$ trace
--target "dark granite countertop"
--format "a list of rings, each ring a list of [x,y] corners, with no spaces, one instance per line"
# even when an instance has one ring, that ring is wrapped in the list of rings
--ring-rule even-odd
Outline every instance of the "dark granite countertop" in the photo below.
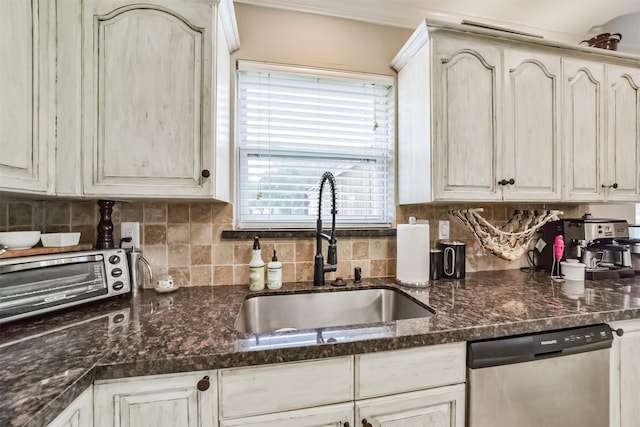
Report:
[[[44,426],[95,380],[251,365],[355,354],[510,335],[628,319],[640,319],[640,277],[585,282],[585,289],[577,289],[569,283],[554,282],[545,273],[511,270],[499,272],[468,273],[466,280],[455,281],[441,280],[426,289],[400,288],[405,292],[434,308],[437,313],[432,317],[343,328],[326,328],[322,333],[337,339],[336,343],[318,344],[316,330],[253,335],[238,333],[233,326],[242,302],[249,293],[248,286],[225,286],[182,288],[172,293],[160,294],[148,289],[135,297],[120,297],[17,323],[0,326],[0,426]],[[364,287],[398,286],[390,284],[392,279],[375,279],[358,286],[350,285],[343,289],[327,286],[320,291],[346,291]],[[317,290],[309,283],[284,284],[282,290],[269,292],[294,292]]]

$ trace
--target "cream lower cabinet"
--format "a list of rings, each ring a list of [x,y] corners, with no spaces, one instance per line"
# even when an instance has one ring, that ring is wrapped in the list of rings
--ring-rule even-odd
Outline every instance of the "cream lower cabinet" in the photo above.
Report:
[[[50,0],[1,0],[0,5],[0,52],[2,56],[0,63],[0,191],[42,194],[51,193],[49,174],[52,171],[55,133],[55,10]]]
[[[50,423],[46,427],[92,427],[94,414],[93,407],[93,387],[89,387]]]
[[[139,377],[115,380],[99,381],[94,384],[94,393],[95,427],[217,427],[217,371],[203,371],[201,372]],[[198,385],[205,377],[209,377],[203,384],[208,384],[205,390],[199,390]]]
[[[611,371],[610,384],[611,388],[610,415],[610,427],[640,427],[640,380],[640,319],[610,323],[611,328],[623,328],[624,334],[620,337],[614,336],[614,341],[611,353]]]
[[[278,426],[303,426],[366,427],[418,425],[436,427],[464,427],[465,393],[465,343],[449,344],[328,359],[220,370],[220,427],[239,426],[273,427]]]
[[[444,387],[365,400],[356,402],[356,419],[365,427],[395,427],[418,426],[441,427],[464,427],[464,416],[465,388],[463,383],[457,385]]]

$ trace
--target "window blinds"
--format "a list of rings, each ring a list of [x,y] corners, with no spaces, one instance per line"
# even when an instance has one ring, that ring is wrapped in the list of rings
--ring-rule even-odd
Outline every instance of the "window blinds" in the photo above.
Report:
[[[337,222],[343,226],[390,226],[394,216],[394,108],[393,81],[391,77],[356,75],[322,73],[316,76],[308,72],[286,72],[284,68],[270,66],[266,71],[254,66],[243,67],[241,61],[237,72],[236,124],[237,156],[237,217],[239,227],[295,227],[314,226],[318,211],[318,195],[320,178],[325,171],[333,172],[337,183]],[[323,199],[323,215],[329,215],[329,194],[327,185]]]

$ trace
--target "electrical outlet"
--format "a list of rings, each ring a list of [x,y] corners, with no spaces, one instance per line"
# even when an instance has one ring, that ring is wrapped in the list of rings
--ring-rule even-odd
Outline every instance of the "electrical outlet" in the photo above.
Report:
[[[131,242],[122,242],[122,248],[133,248],[140,249],[140,226],[139,222],[121,222],[121,239],[127,237],[131,237]]]
[[[442,220],[438,221],[438,239],[441,240],[447,240],[450,238],[449,235],[449,229],[450,231],[449,225],[449,221],[447,220]]]

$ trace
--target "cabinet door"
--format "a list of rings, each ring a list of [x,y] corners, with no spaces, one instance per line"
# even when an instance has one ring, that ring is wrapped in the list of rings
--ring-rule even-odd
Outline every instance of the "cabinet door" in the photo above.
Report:
[[[614,201],[640,201],[640,71],[636,68],[631,68],[607,66],[607,112],[608,126],[606,160],[606,178],[604,182],[607,200]],[[617,188],[611,187],[615,184]]]
[[[451,386],[360,401],[356,401],[356,424],[366,427],[370,425],[374,427],[405,427],[410,426],[449,427],[464,427],[465,393],[464,384]]]
[[[560,177],[561,170],[560,159],[560,107],[560,60],[558,56],[554,56],[522,51],[507,47],[504,51],[504,66],[505,86],[504,99],[505,127],[504,158],[502,164],[502,175],[497,176],[499,181],[513,179],[514,184],[502,184],[503,200],[537,200],[541,201],[560,200],[561,196]]]
[[[95,382],[95,427],[212,427],[217,425],[217,383],[215,370],[196,373],[164,375]],[[204,376],[209,376],[209,387],[204,391],[199,391],[196,386]]]
[[[604,168],[605,127],[604,88],[604,64],[568,59],[563,59],[563,102],[562,106],[563,150],[564,165],[563,169],[564,199],[574,201],[604,201],[604,194],[602,183]]]
[[[212,85],[214,64],[212,59],[214,14],[212,5],[178,0],[154,0],[133,4],[127,0],[86,0],[83,5],[82,25],[83,43],[83,149],[84,195],[159,196],[205,196],[213,194],[211,180],[203,170],[212,170],[212,99],[214,92]]]
[[[53,29],[54,20],[50,15],[55,13],[48,0],[2,0],[0,6],[0,105],[0,190],[36,193],[46,193],[48,189],[48,175],[50,159],[48,152],[48,144],[53,143],[55,116],[55,103],[53,98],[55,73],[52,69],[55,65],[55,51]]]
[[[93,426],[93,387],[91,386],[87,389],[50,423],[46,427],[89,427]]]
[[[610,426],[615,427],[640,427],[640,407],[638,403],[640,399],[640,362],[640,319],[610,323],[612,328],[621,328],[625,331],[623,337],[614,337],[614,342],[611,353],[611,383]]]
[[[266,415],[221,421],[220,426],[225,427],[245,426],[258,427],[342,427],[349,425],[354,426],[354,412],[353,403],[346,403],[344,404],[332,405],[293,411],[289,411]],[[246,403],[250,405],[251,401]]]
[[[448,36],[443,39],[434,39],[433,71],[434,81],[432,85],[435,98],[432,104],[434,116],[435,135],[433,163],[434,170],[435,200],[501,200],[502,194],[497,184],[498,168],[502,161],[501,154],[500,114],[501,84],[500,50],[488,44]]]

